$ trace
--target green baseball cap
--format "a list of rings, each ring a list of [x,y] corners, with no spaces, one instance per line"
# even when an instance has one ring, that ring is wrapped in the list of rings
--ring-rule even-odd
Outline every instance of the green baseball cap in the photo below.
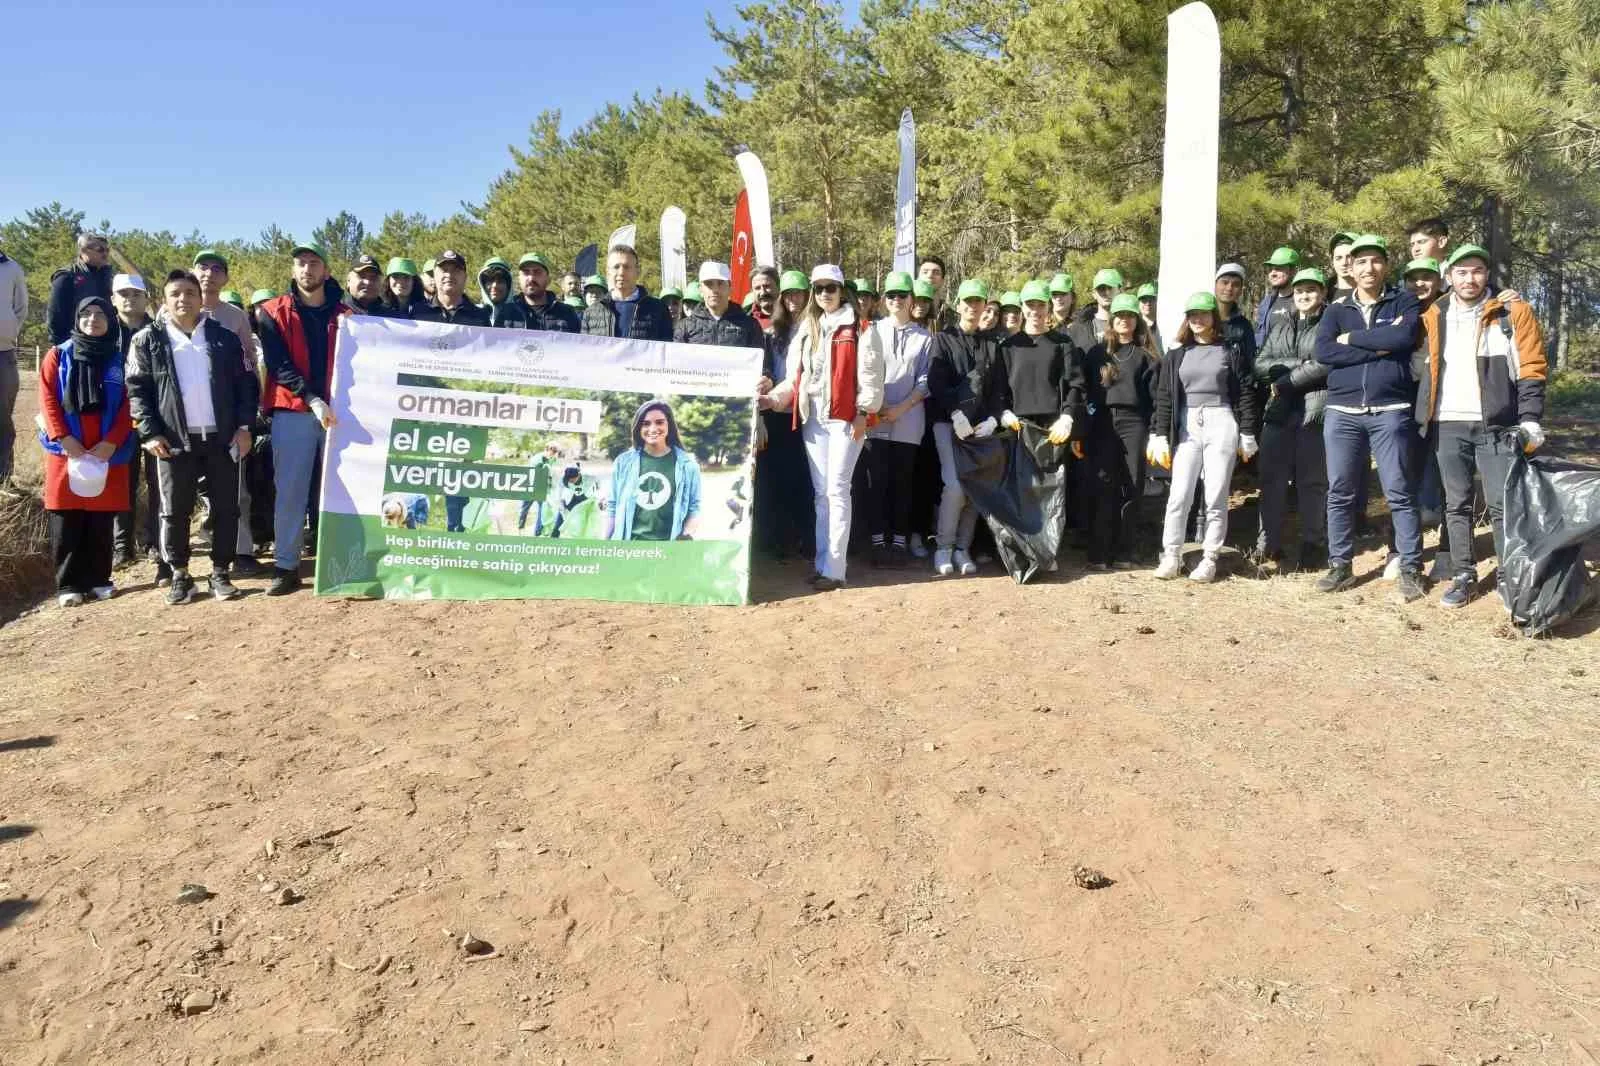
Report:
[[[780,277],[780,293],[785,293],[795,291],[805,292],[809,290],[809,281],[807,276],[804,272],[797,270],[787,270]]]
[[[551,269],[548,261],[542,254],[530,252],[523,255],[519,260],[517,264],[519,269],[526,266],[533,265],[539,265],[545,268],[547,272]]]
[[[1274,250],[1266,262],[1267,266],[1285,267],[1292,268],[1298,266],[1300,259],[1299,253],[1293,248],[1286,246],[1281,246]]]
[[[1213,293],[1203,291],[1194,293],[1185,304],[1185,312],[1196,311],[1207,311],[1216,312],[1218,308],[1217,299]]]
[[[236,307],[243,308],[243,300],[241,295],[237,290],[227,289],[218,294],[221,300]]]
[[[317,256],[326,265],[328,261],[328,256],[325,248],[321,243],[314,241],[298,243],[291,248],[291,257],[297,256],[303,252],[308,252]]]
[[[1375,249],[1379,251],[1387,258],[1389,252],[1386,239],[1380,235],[1369,233],[1358,235],[1352,242],[1350,251],[1353,256],[1365,250]]]
[[[512,271],[509,263],[500,257],[490,257],[479,271],[479,278],[493,270],[501,270],[509,277]]]
[[[1465,259],[1474,257],[1482,259],[1487,267],[1492,261],[1489,252],[1481,246],[1474,244],[1464,244],[1451,254],[1446,261],[1446,268],[1452,267],[1457,263]]]
[[[1009,307],[1021,309],[1021,296],[1018,291],[1008,290],[1003,293],[1001,297],[1001,303],[1002,309]]]
[[[276,298],[277,294],[273,289],[267,288],[261,288],[256,290],[251,294],[250,301],[250,305],[254,307],[266,301]]]
[[[684,288],[682,298],[684,303],[703,303],[699,281],[689,281]]]
[[[1309,267],[1300,270],[1293,278],[1292,285],[1296,285],[1309,282],[1317,284],[1325,289],[1327,288],[1327,281],[1325,273],[1321,269],[1314,267]]]
[[[909,272],[901,271],[894,271],[887,275],[883,283],[883,291],[885,295],[892,293],[912,293],[914,289],[913,278]]]
[[[962,282],[958,290],[957,301],[962,302],[972,298],[978,298],[987,302],[989,298],[989,292],[987,284],[979,279],[969,279]]]
[[[1153,299],[1157,297],[1157,285],[1153,282],[1147,282],[1140,286],[1137,291],[1137,299],[1141,300],[1146,299]]]
[[[1341,244],[1349,244],[1353,242],[1357,239],[1358,235],[1348,231],[1339,231],[1334,233],[1329,243],[1329,252]]]
[[[1097,272],[1094,278],[1092,287],[1097,289],[1103,286],[1109,286],[1119,288],[1123,287],[1124,281],[1120,271],[1114,268],[1104,268]]]
[[[588,276],[583,280],[582,287],[586,290],[590,288],[598,288],[604,290],[608,289],[606,283],[602,277],[596,274]]]
[[[1045,280],[1035,279],[1027,282],[1023,287],[1019,295],[1022,304],[1038,301],[1048,303],[1050,299],[1050,293],[1048,284]]]
[[[1112,315],[1122,313],[1139,314],[1138,298],[1134,295],[1129,293],[1122,293],[1114,297],[1109,310]]]
[[[1416,272],[1424,272],[1440,275],[1440,266],[1436,258],[1430,257],[1423,257],[1409,261],[1406,265],[1402,275],[1407,277]]]
[[[919,279],[912,283],[912,292],[914,297],[932,300],[937,298],[936,290],[931,282]]]
[[[225,271],[230,269],[228,259],[214,248],[206,247],[197,252],[192,262],[192,266],[198,266],[202,261],[209,260],[219,263]]]
[[[661,290],[658,297],[663,300],[670,299],[682,299],[683,293],[678,287],[666,287]]]
[[[879,295],[879,291],[869,278],[857,278],[848,284],[852,290],[858,294],[867,294],[875,296]],[[884,290],[888,292],[888,284],[886,280]]]
[[[422,263],[422,274],[426,275],[430,275],[434,273],[436,268],[436,260],[431,258]]]
[[[1075,293],[1075,286],[1072,274],[1065,272],[1058,272],[1049,280],[1049,289],[1052,294],[1062,294]]]
[[[389,260],[385,271],[385,275],[403,275],[415,278],[419,276],[418,268],[412,259],[404,257],[394,257]]]

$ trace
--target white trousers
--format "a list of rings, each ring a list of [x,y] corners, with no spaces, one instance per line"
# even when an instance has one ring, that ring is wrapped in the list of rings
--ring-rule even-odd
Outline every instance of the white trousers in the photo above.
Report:
[[[802,424],[801,431],[813,487],[815,518],[816,570],[825,577],[841,581],[846,578],[846,560],[852,516],[852,480],[855,467],[862,450],[862,441],[852,440],[852,423],[833,419],[822,420],[812,419]]]
[[[1231,478],[1236,460],[1239,437],[1238,425],[1231,409],[1224,406],[1185,410],[1178,441],[1173,442],[1171,485],[1164,519],[1163,550],[1169,553],[1180,552],[1184,543],[1188,516],[1198,481],[1204,476],[1206,519],[1203,547],[1204,557],[1216,559],[1226,539]]]

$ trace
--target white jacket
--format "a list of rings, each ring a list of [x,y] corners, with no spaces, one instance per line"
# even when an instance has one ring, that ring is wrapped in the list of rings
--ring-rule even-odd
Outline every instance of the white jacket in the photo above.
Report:
[[[776,384],[772,392],[773,406],[782,411],[798,405],[800,422],[829,419],[832,400],[832,378],[831,367],[832,341],[839,328],[853,321],[853,312],[845,307],[842,311],[822,317],[816,345],[812,345],[809,330],[803,325],[798,328],[790,347],[791,368],[798,362],[798,388],[794,379]],[[875,412],[881,407],[884,388],[885,361],[881,340],[873,329],[864,324],[858,329],[855,410]]]

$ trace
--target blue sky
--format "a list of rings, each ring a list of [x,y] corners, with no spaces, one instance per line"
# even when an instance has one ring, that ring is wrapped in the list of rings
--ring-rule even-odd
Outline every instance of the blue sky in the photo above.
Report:
[[[708,9],[724,24],[733,20],[730,0],[484,5],[397,0],[310,5],[272,0],[155,0],[145,3],[98,0],[15,0],[0,17],[11,59],[1,65],[0,221],[54,200],[119,228],[169,229],[181,236],[197,228],[210,239],[253,238],[271,221],[296,237],[345,208],[376,230],[384,213],[397,208],[439,217],[483,196],[489,182],[511,164],[507,145],[526,146],[528,127],[540,109],[558,108],[568,131],[606,104],[663,89],[700,93],[722,55],[704,25]]]

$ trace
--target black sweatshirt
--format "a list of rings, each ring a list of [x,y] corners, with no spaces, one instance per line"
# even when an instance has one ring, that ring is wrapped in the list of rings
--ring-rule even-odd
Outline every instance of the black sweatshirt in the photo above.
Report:
[[[958,328],[940,330],[933,340],[933,349],[928,376],[929,398],[927,402],[929,422],[949,422],[954,412],[960,409],[973,424],[982,420],[981,395],[984,375],[995,357],[1000,340],[995,333],[987,331],[964,333]]]
[[[1117,366],[1117,377],[1104,391],[1104,402],[1110,407],[1134,410],[1148,421],[1154,411],[1156,381],[1158,362],[1150,352],[1132,345],[1119,345],[1115,355],[1110,354],[1105,343],[1095,345],[1086,358],[1085,374],[1094,382],[1100,381],[1101,367],[1111,362]]]
[[[999,345],[994,361],[985,377],[983,394],[985,412],[998,418],[1005,410],[1040,424],[1051,424],[1066,410],[1069,391],[1083,388],[1083,366],[1070,339],[1055,330],[1038,336],[1020,332],[1007,338]]]

